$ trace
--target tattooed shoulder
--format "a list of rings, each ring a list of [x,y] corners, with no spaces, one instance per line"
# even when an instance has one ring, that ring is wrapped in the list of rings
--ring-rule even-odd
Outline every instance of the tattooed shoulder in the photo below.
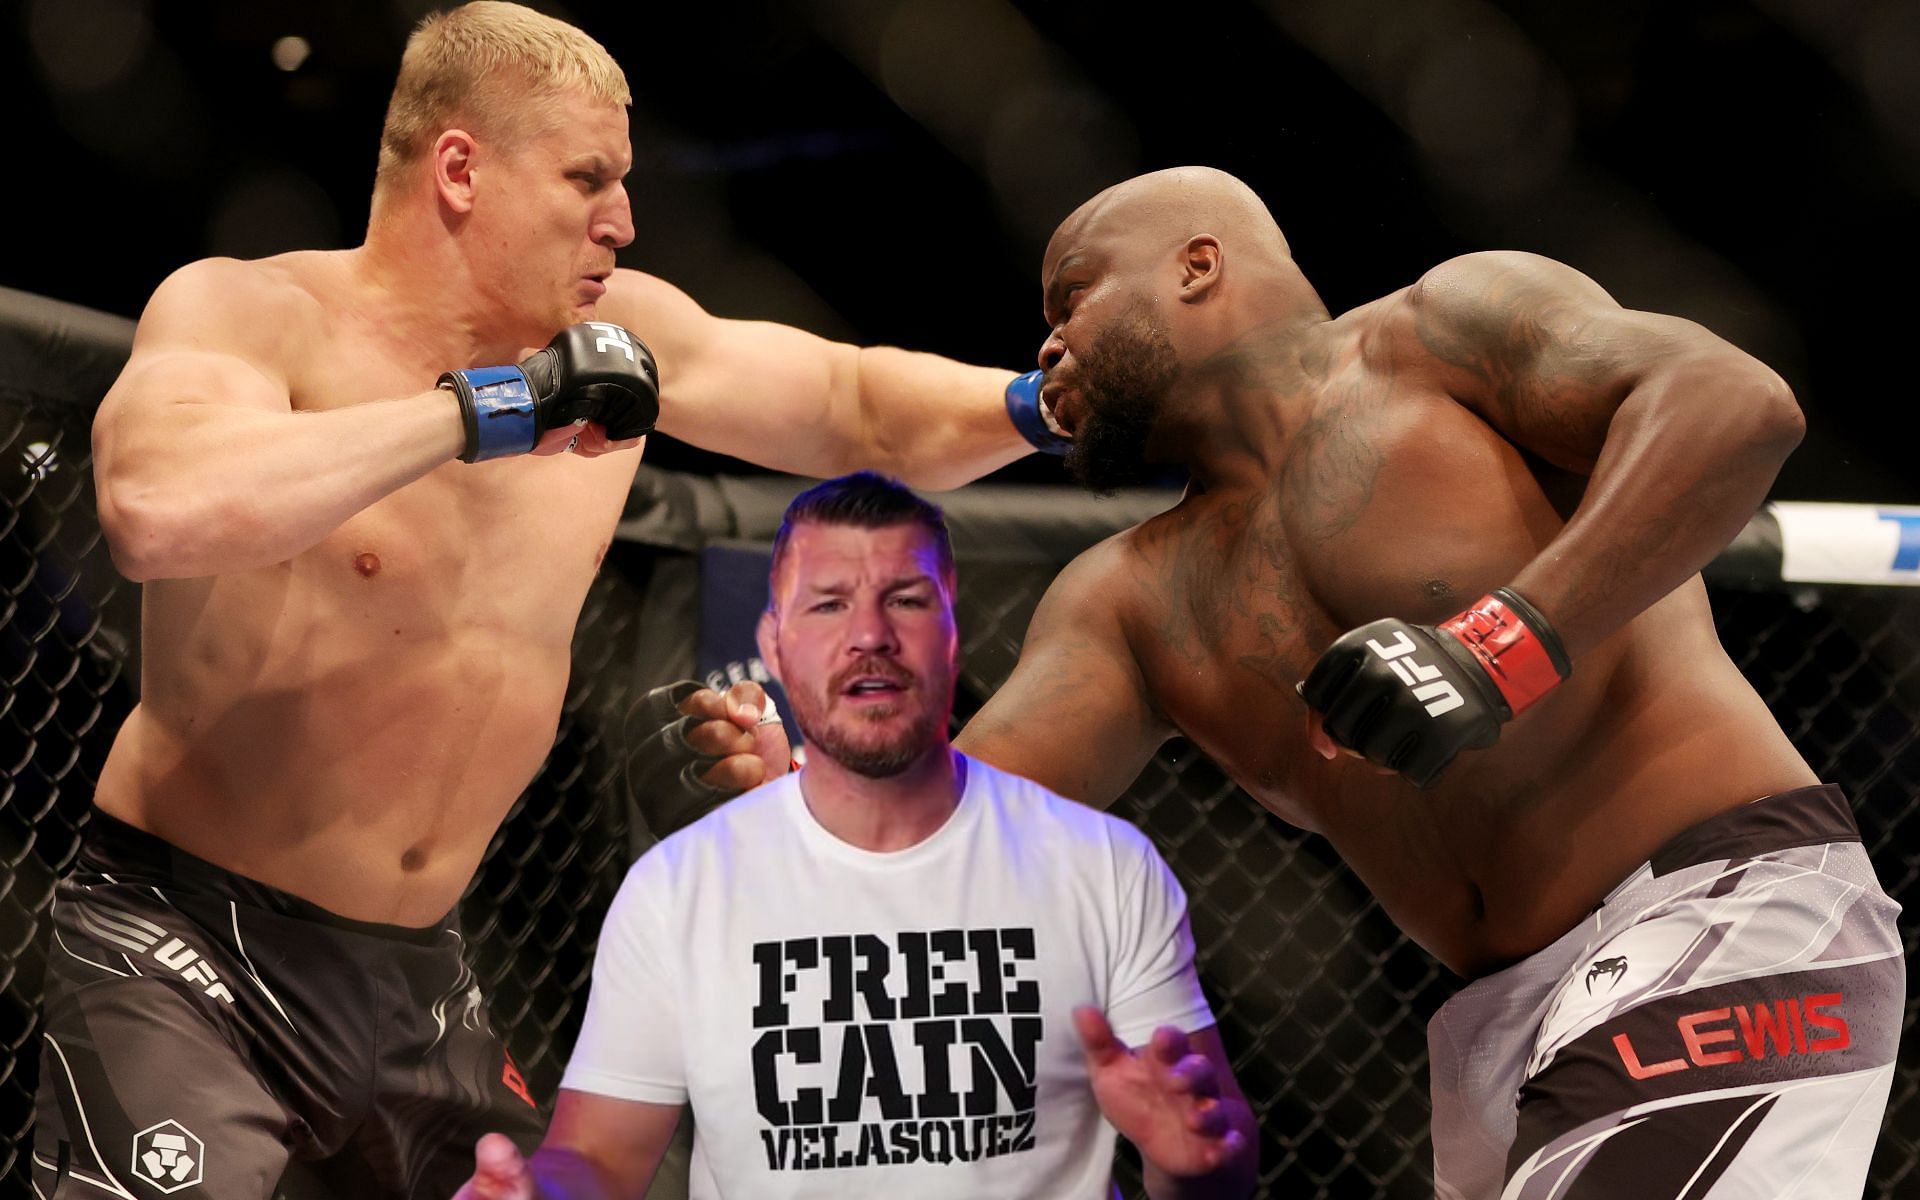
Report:
[[[1559,466],[1580,465],[1597,446],[1618,397],[1621,360],[1654,349],[1634,344],[1641,332],[1600,286],[1570,267],[1538,256],[1509,251],[1465,256],[1439,265],[1408,289],[1404,306],[1421,352],[1456,398],[1523,443],[1544,448]]]

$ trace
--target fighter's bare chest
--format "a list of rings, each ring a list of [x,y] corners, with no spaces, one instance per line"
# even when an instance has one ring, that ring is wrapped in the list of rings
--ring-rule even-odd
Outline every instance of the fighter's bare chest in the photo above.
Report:
[[[1435,479],[1423,463],[1392,452],[1391,445],[1360,439],[1341,453],[1337,472],[1323,462],[1297,463],[1260,491],[1194,496],[1136,531],[1128,548],[1136,558],[1130,636],[1159,711],[1246,788],[1288,819],[1311,826],[1301,809],[1302,767],[1312,761],[1305,742],[1305,708],[1294,690],[1326,646],[1348,629],[1388,615],[1424,622],[1440,620],[1506,579],[1535,552],[1548,524],[1476,518],[1483,498],[1451,499],[1470,485],[1499,492],[1506,509],[1511,479]]]
[[[1129,635],[1156,706],[1173,725],[1265,803],[1283,808],[1299,703],[1293,685],[1304,678],[1318,652],[1341,631],[1340,621],[1315,593],[1307,567],[1296,558],[1284,528],[1259,499],[1248,499],[1199,505],[1196,511],[1169,514],[1135,540],[1138,583]],[[1282,811],[1304,825],[1303,813]]]
[[[630,486],[636,453],[628,452],[589,461],[569,454],[518,457],[475,464],[448,461],[353,514],[305,556],[321,575],[408,604],[443,602],[448,607],[472,606],[474,611],[551,602],[584,591],[607,548]],[[366,356],[364,371],[315,373],[295,387],[297,409],[323,409],[368,402],[370,398],[408,396],[432,387],[436,374]]]

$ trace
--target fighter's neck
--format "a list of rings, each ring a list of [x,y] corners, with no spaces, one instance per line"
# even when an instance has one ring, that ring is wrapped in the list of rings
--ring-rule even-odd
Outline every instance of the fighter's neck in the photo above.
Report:
[[[1330,356],[1327,313],[1318,309],[1255,325],[1217,351],[1185,369],[1154,436],[1166,457],[1186,467],[1193,480],[1202,487],[1234,486],[1240,482],[1263,488],[1276,474],[1294,438],[1311,410],[1318,383],[1325,380]]]
[[[368,314],[410,351],[453,367],[510,363],[549,339],[537,331],[512,328],[502,322],[503,299],[489,292],[453,239],[426,231],[409,230],[400,222],[373,224],[364,245],[351,252],[351,266]]]
[[[865,851],[884,853],[908,849],[934,835],[951,818],[966,784],[966,763],[959,753],[945,746],[899,775],[876,780],[851,771],[820,752],[813,753],[799,778],[802,795],[815,820],[834,837]]]

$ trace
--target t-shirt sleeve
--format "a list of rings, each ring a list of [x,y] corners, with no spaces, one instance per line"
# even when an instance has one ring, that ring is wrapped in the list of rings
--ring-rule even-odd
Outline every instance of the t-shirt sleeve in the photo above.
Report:
[[[1157,1027],[1169,1025],[1190,1033],[1216,1023],[1199,981],[1194,963],[1195,947],[1188,920],[1186,894],[1170,869],[1145,836],[1128,826],[1117,841],[1120,878],[1115,964],[1107,1016],[1118,1038],[1134,1046],[1146,1041]]]
[[[662,922],[652,903],[668,882],[644,856],[622,883],[601,931],[584,1022],[561,1084],[563,1088],[641,1102],[679,1104],[688,1099],[677,998],[672,982],[676,975],[664,967]]]

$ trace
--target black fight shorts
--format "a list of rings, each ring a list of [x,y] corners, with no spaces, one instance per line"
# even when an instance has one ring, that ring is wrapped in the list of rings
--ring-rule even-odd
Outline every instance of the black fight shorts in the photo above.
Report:
[[[55,890],[32,1173],[37,1200],[140,1200],[180,1194],[182,1200],[447,1199],[471,1176],[474,1142],[483,1132],[504,1132],[529,1151],[537,1144],[545,1120],[502,1044],[494,1037],[454,920],[419,929],[351,921],[183,852],[97,810],[74,871]]]

